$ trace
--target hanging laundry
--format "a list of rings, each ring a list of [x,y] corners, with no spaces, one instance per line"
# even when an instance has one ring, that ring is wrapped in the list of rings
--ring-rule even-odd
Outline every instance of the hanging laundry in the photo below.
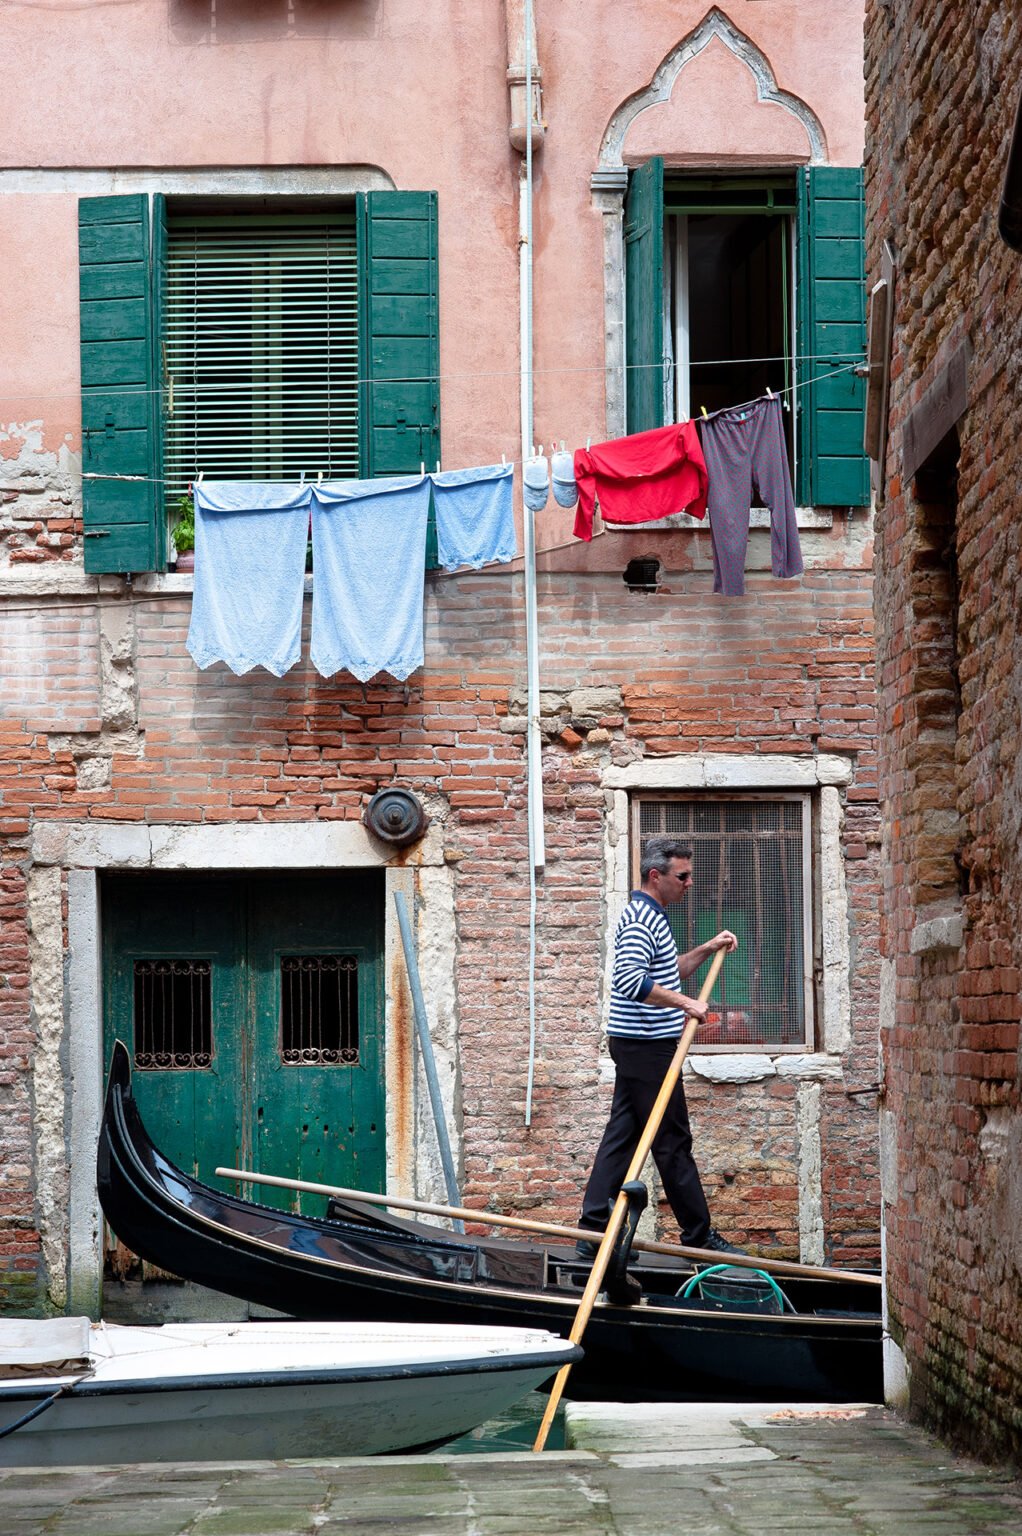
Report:
[[[745,594],[744,571],[749,529],[749,513],[754,489],[771,514],[771,564],[774,577],[789,578],[802,574],[803,568],[779,397],[771,396],[743,406],[714,413],[699,422],[699,431],[710,479],[709,512],[714,568],[714,592],[737,597]]]
[[[591,540],[596,497],[605,522],[617,524],[636,524],[659,519],[683,511],[700,518],[705,515],[707,488],[706,466],[694,425],[689,421],[636,434],[574,452],[574,471],[580,499],[574,525],[575,537]]]
[[[547,504],[549,493],[549,466],[544,455],[535,455],[525,460],[523,468],[523,499],[526,507],[535,512],[543,510]]]
[[[401,681],[424,662],[423,611],[426,539],[430,493],[429,476],[326,483],[312,487],[314,594],[312,621],[311,658],[318,671],[327,678],[344,669],[363,682],[382,670]]]
[[[511,561],[517,554],[513,507],[513,464],[440,472],[430,476],[434,490],[439,564],[449,571],[465,565],[477,569],[486,563]]]
[[[575,506],[578,500],[578,489],[574,472],[574,458],[572,453],[562,449],[551,456],[551,482],[555,500],[559,506],[567,508]]]
[[[310,499],[309,486],[269,482],[206,482],[194,486],[195,524],[195,575],[191,618],[186,645],[200,669],[222,660],[237,675],[261,665],[279,678],[299,660]]]

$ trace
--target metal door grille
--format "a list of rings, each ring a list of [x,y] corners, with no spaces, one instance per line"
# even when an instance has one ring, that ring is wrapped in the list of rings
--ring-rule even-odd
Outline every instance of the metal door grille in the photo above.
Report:
[[[188,217],[171,214],[168,223],[163,342],[166,492],[171,510],[199,471],[219,479],[293,479],[319,471],[333,478],[358,475],[358,313],[356,237],[352,213]]]
[[[210,1067],[212,1062],[211,965],[208,960],[147,959],[134,961],[134,1064],[137,1070],[196,1070]]]
[[[359,1057],[358,985],[358,961],[352,955],[322,955],[318,956],[284,956],[281,961],[281,1060],[286,1065],[319,1064],[357,1064]]]
[[[737,934],[740,948],[727,958],[711,999],[711,1014],[696,1036],[696,1046],[738,1047],[806,1047],[810,1042],[812,958],[810,914],[809,805],[805,796],[776,797],[641,799],[638,803],[638,847],[657,835],[677,838],[692,849],[694,881],[684,899],[666,910],[680,952],[685,953],[726,927]],[[685,989],[695,996],[696,980]]]

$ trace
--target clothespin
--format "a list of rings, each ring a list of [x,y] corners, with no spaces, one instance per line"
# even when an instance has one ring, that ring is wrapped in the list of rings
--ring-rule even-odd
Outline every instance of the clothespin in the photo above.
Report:
[[[766,394],[767,398],[772,400],[774,397],[773,392],[768,385],[766,388]]]
[[[420,476],[424,477],[425,473],[425,468],[424,461],[420,461]]]
[[[501,461],[502,467],[506,467],[506,457],[503,451],[501,454]]]
[[[204,471],[200,471],[198,475],[196,483],[201,484],[203,480],[204,476]]]
[[[323,472],[324,471],[320,470],[317,475],[317,486],[322,485],[323,476]]]
[[[436,462],[436,473],[439,474],[441,473],[441,461],[438,459]]]
[[[586,451],[589,451],[591,446],[591,437],[587,436],[586,441]]]
[[[706,410],[705,406],[701,406],[700,408],[703,418],[708,419],[708,414]]]

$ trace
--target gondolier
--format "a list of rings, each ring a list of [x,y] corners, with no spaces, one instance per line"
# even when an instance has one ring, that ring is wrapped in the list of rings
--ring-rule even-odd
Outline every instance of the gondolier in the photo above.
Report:
[[[615,932],[608,1045],[617,1072],[612,1107],[587,1186],[579,1226],[599,1233],[606,1227],[609,1207],[618,1193],[671,1061],[688,1014],[704,1020],[709,1005],[682,993],[680,984],[719,949],[735,950],[738,938],[726,929],[680,957],[664,908],[683,899],[692,882],[692,851],[682,843],[663,836],[647,841],[640,861],[641,889],[633,891]],[[695,1161],[683,1084],[680,1077],[652,1146],[652,1152],[684,1244],[725,1252],[739,1252],[714,1229]],[[578,1242],[579,1256],[594,1258],[597,1243]]]

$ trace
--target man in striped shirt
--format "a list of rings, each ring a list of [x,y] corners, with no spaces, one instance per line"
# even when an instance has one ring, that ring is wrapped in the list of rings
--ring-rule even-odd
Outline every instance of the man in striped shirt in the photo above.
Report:
[[[727,929],[680,957],[664,909],[682,899],[692,882],[692,851],[674,839],[661,836],[647,841],[640,860],[641,888],[633,892],[615,931],[608,1046],[617,1071],[611,1112],[585,1192],[580,1226],[602,1232],[676,1050],[688,1014],[704,1021],[709,1005],[682,993],[680,984],[721,948],[731,951],[737,947],[737,937]],[[652,1145],[652,1152],[684,1244],[726,1252],[738,1252],[711,1225],[710,1215],[691,1148],[692,1140],[683,1086],[680,1076]],[[578,1243],[580,1256],[593,1257],[596,1243]]]

